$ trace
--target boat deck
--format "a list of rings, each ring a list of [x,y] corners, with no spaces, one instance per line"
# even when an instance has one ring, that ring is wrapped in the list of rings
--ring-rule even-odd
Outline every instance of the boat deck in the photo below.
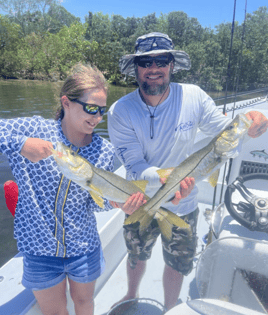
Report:
[[[164,305],[163,287],[162,284],[162,276],[164,268],[164,262],[162,254],[161,238],[159,237],[153,250],[151,259],[147,263],[146,271],[141,283],[139,293],[139,297],[153,299]],[[105,285],[95,299],[95,315],[105,315],[116,301],[118,301],[127,293],[127,278],[126,269],[127,255],[126,255]],[[198,238],[198,244],[197,255],[195,259],[195,266],[199,257],[198,253],[201,252],[205,245],[202,239],[203,237],[208,231],[209,226],[203,215],[204,210],[209,207],[209,205],[203,204],[199,204],[200,213],[197,228]],[[184,278],[183,284],[180,296],[180,300],[184,302],[191,296],[191,299],[199,297],[195,283],[195,267],[191,273],[191,274]],[[109,262],[107,259],[107,265]]]

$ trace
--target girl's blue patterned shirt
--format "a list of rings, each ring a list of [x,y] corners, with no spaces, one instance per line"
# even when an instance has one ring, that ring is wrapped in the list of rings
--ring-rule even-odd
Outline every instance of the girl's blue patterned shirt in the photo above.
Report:
[[[61,174],[53,157],[49,157],[36,163],[33,163],[21,155],[20,152],[27,138],[38,138],[52,142],[54,149],[57,142],[61,142],[77,151],[77,147],[73,146],[64,135],[61,126],[61,120],[56,121],[45,119],[39,116],[34,116],[30,118],[20,118],[4,120],[0,120],[0,152],[8,156],[11,169],[19,188],[19,195],[14,222],[14,236],[17,240],[18,251],[35,255],[66,257],[80,256],[93,251],[100,246],[100,242],[94,211],[110,210],[112,208],[106,199],[103,210],[97,205],[86,191],[76,184],[70,181]],[[93,133],[93,138],[90,144],[79,149],[78,154],[85,158],[95,166],[113,172],[114,152],[113,146],[108,141]]]

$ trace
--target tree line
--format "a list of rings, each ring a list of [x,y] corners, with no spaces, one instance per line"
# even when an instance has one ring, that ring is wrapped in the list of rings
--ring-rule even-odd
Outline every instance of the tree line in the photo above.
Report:
[[[135,84],[135,79],[122,76],[119,70],[118,61],[122,55],[134,52],[134,47],[137,36],[156,31],[168,34],[172,39],[176,49],[183,50],[189,54],[192,65],[190,71],[182,71],[174,75],[173,82],[184,82],[196,84],[208,91],[220,91],[225,89],[227,84],[228,90],[236,89],[241,91],[268,86],[268,8],[264,6],[251,14],[247,14],[245,21],[241,25],[235,22],[231,52],[230,48],[232,23],[222,23],[212,28],[202,27],[196,18],[192,18],[182,11],[174,11],[167,14],[162,14],[158,17],[153,13],[141,18],[131,17],[124,18],[120,15],[106,15],[100,12],[96,13],[88,12],[84,23],[65,9],[57,0],[0,0],[0,7],[6,14],[0,16],[0,77],[5,78],[56,80],[64,79],[72,65],[79,61],[88,62],[98,67],[104,74],[111,84],[126,85]],[[231,54],[229,69],[228,65]]]

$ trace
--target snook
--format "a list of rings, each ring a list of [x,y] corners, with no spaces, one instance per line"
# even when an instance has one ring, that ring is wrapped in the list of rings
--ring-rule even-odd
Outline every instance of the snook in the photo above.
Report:
[[[144,193],[148,182],[144,180],[140,181],[129,181],[113,173],[96,167],[68,147],[61,143],[57,143],[57,148],[52,150],[53,156],[60,170],[65,177],[71,180],[89,192],[94,201],[102,208],[104,207],[104,202],[103,198],[120,203],[125,203],[128,198],[133,194],[137,192],[141,192]],[[176,215],[169,211],[159,207],[157,210],[158,215],[163,222],[161,232],[164,235],[169,238],[171,237],[171,229],[174,224],[189,231],[189,226],[181,219]],[[148,201],[149,197],[145,196]]]
[[[126,225],[140,222],[139,229],[140,233],[143,234],[149,225],[153,218],[157,218],[160,228],[162,224],[162,219],[159,215],[157,210],[167,202],[173,198],[176,191],[180,190],[180,182],[187,177],[191,177],[195,178],[195,183],[209,176],[209,181],[212,186],[216,186],[220,168],[228,159],[232,150],[236,149],[244,135],[248,130],[251,125],[251,123],[244,114],[238,114],[235,118],[227,127],[214,138],[212,140],[208,145],[191,155],[178,166],[173,169],[168,178],[165,184],[161,186],[154,196],[124,221]],[[165,177],[166,170],[159,170],[158,173],[160,177]]]

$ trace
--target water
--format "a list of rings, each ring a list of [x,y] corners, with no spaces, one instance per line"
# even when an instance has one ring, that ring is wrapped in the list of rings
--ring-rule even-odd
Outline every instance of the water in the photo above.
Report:
[[[54,118],[56,109],[59,105],[59,93],[62,83],[35,81],[27,81],[10,80],[6,81],[0,81],[0,118],[10,119],[8,118],[31,116],[36,115],[40,115],[46,118]],[[0,267],[17,253],[16,242],[13,237],[13,218],[6,206],[4,196],[3,185],[5,181],[14,179],[9,167],[6,157],[0,154]],[[116,100],[134,90],[136,88],[128,88],[111,86],[107,102],[108,107]],[[103,137],[108,138],[107,125],[107,115],[105,114],[102,121],[95,130]],[[240,96],[238,100],[246,99],[263,95],[263,91],[261,94],[247,95]],[[213,93],[211,97],[224,97],[224,93]],[[224,99],[217,101],[217,105],[224,104]],[[118,161],[116,161],[115,169],[118,165]],[[229,102],[234,101],[229,99]]]

